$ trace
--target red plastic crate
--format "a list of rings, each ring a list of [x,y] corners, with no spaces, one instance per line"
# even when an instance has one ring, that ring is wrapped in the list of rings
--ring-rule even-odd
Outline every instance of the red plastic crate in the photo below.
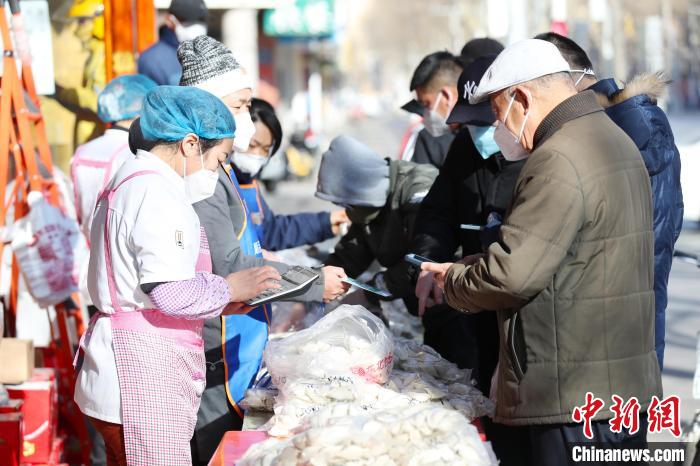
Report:
[[[6,405],[0,405],[0,414],[21,412],[21,408],[23,404],[23,400],[19,399],[10,399]]]
[[[58,466],[67,465],[67,463],[61,463],[65,447],[65,439],[61,437],[54,438],[54,440],[50,456],[49,461],[45,463],[22,463],[22,466]]]
[[[22,413],[6,413],[0,414],[0,464],[4,466],[19,466],[22,450],[23,422]]]
[[[42,369],[35,369],[31,380],[19,385],[5,385],[11,399],[18,399],[24,401],[21,410],[24,420],[24,430],[22,454],[22,463],[43,464],[50,462],[56,434],[57,414],[57,395],[55,369],[40,368]]]

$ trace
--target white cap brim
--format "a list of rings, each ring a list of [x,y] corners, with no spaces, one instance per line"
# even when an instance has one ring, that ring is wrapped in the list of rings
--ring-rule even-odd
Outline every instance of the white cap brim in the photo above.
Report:
[[[254,89],[253,82],[250,76],[239,68],[211,78],[193,85],[195,87],[209,92],[219,98],[223,98],[225,96],[246,88]]]
[[[537,39],[527,39],[515,43],[505,48],[497,57],[484,74],[476,90],[470,98],[469,103],[473,105],[484,101],[491,95],[512,86],[520,84],[548,75],[560,72],[571,72],[570,67],[557,48],[552,43]]]

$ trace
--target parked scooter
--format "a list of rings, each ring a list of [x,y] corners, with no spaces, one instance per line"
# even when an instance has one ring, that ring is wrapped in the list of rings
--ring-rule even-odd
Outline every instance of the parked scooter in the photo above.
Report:
[[[312,176],[316,166],[318,156],[320,152],[318,137],[309,129],[305,131],[295,131],[291,136],[289,142],[283,151],[272,157],[263,170],[260,175],[260,179],[268,192],[274,192],[279,181],[288,180],[301,180]]]

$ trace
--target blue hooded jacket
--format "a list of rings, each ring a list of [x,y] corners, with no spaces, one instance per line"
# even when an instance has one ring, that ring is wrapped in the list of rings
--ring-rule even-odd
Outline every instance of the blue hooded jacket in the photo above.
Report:
[[[307,245],[315,244],[326,240],[334,236],[330,219],[330,212],[307,213],[303,212],[290,215],[275,214],[269,207],[253,178],[232,165],[236,177],[242,189],[241,193],[244,198],[261,243],[262,248],[269,251],[277,251]],[[250,189],[255,190],[255,195],[243,192]],[[246,199],[250,194],[254,199]]]
[[[621,90],[613,79],[601,80],[589,88],[595,91],[608,116],[634,141],[641,153],[650,177],[653,205],[654,255],[655,329],[655,346],[660,366],[662,369],[665,341],[665,312],[667,305],[667,287],[673,256],[674,245],[680,234],[683,216],[683,200],[680,181],[681,160],[669,122],[664,112],[655,102],[669,83],[659,74],[644,74],[635,77]]]
[[[177,57],[177,51],[179,42],[174,32],[166,26],[162,26],[159,31],[159,41],[144,51],[139,58],[137,64],[138,72],[152,79],[159,85],[169,85],[178,86],[182,71],[180,63]]]

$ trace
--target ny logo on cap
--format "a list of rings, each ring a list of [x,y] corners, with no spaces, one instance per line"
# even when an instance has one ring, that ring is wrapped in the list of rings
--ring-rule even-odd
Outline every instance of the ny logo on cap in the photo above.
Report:
[[[464,85],[463,99],[467,99],[472,97],[475,91],[477,86],[476,82],[472,81],[467,81]]]

